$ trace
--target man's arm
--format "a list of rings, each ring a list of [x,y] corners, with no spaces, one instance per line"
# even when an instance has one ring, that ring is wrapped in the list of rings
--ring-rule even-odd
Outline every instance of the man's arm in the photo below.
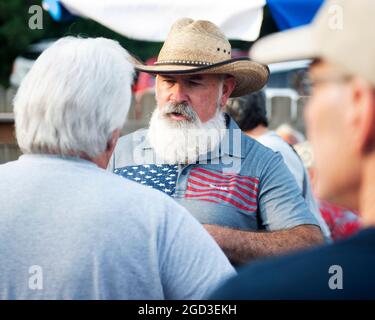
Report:
[[[254,153],[251,164],[244,163],[243,166],[260,166],[259,180],[258,207],[257,212],[261,229],[268,230],[263,232],[232,229],[212,224],[205,226],[231,261],[236,264],[240,264],[252,259],[284,253],[299,249],[323,242],[324,238],[316,219],[309,209],[295,179],[290,172],[280,154],[269,150],[254,157]]]
[[[232,263],[237,264],[242,264],[256,258],[281,254],[292,251],[323,243],[323,235],[319,227],[312,225],[301,225],[290,229],[270,232],[254,232],[238,230],[215,225],[205,224],[204,226],[206,229],[216,241]]]

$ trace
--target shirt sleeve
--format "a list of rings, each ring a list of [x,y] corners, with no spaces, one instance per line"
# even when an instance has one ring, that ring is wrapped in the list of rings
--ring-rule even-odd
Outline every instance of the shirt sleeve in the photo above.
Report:
[[[225,255],[214,240],[198,221],[193,217],[182,207],[173,203],[169,214],[174,215],[173,219],[168,219],[168,227],[163,240],[163,248],[160,259],[161,269],[161,276],[165,299],[192,300],[205,299],[219,286],[230,277],[236,274],[234,269]],[[176,219],[176,216],[181,213],[180,219]]]
[[[319,226],[318,222],[307,206],[295,179],[284,163],[282,156],[278,153],[273,153],[263,169],[260,180],[259,203],[259,211],[262,225],[266,230],[275,231],[275,230],[288,229],[305,224],[310,224]]]

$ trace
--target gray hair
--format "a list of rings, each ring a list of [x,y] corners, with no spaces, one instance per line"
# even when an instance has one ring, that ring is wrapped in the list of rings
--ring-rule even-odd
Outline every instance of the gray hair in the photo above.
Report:
[[[129,54],[115,41],[103,38],[85,38],[66,37],[59,40],[42,53],[22,82],[14,100],[16,134],[19,146],[24,153],[48,153],[59,154],[63,156],[79,156],[83,154],[89,157],[94,158],[104,152],[113,132],[123,126],[131,102],[131,87],[134,69],[130,61]]]

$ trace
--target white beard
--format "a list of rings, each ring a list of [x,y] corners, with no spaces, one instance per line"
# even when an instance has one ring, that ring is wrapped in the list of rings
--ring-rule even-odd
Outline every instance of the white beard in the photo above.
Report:
[[[148,132],[148,137],[150,144],[153,148],[158,158],[169,164],[182,164],[195,163],[201,155],[205,155],[210,152],[216,151],[225,134],[226,125],[224,116],[219,107],[213,118],[204,123],[200,121],[199,117],[195,114],[194,120],[190,121],[176,121],[169,118],[158,109],[157,107],[152,115]],[[192,108],[190,112],[194,112]]]

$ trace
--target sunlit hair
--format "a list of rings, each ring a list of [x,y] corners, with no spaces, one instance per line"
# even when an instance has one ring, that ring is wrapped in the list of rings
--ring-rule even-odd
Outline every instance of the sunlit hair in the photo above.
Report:
[[[125,120],[131,102],[131,87],[133,75],[133,67],[130,61],[128,53],[115,41],[103,38],[84,38],[67,37],[59,40],[42,53],[22,82],[14,100],[16,134],[19,146],[24,153],[51,153],[66,156],[79,156],[83,155],[93,158],[104,152],[113,132],[117,129],[121,128]]]

